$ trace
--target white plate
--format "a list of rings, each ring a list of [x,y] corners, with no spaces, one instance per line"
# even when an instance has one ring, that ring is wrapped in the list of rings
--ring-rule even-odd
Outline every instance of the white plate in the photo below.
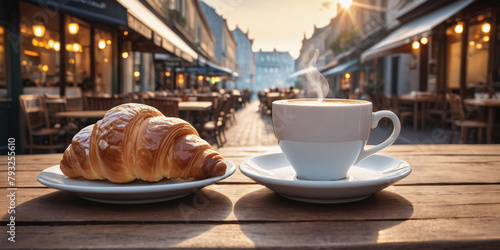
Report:
[[[409,164],[404,161],[391,157],[376,155],[371,156],[351,168],[346,179],[331,181],[319,181],[301,180],[297,179],[294,170],[282,153],[278,153],[259,156],[251,158],[243,162],[239,167],[240,171],[247,176],[264,185],[268,188],[285,197],[295,200],[314,203],[341,203],[362,200],[402,179],[410,174],[412,170]]]
[[[130,183],[122,184],[118,184],[107,181],[94,181],[82,179],[70,179],[61,172],[59,165],[53,166],[44,170],[38,174],[37,179],[40,183],[49,187],[69,192],[89,200],[106,203],[123,204],[134,204],[158,202],[175,199],[188,195],[206,186],[227,178],[235,172],[236,166],[231,161],[226,161],[227,167],[226,171],[224,175],[201,180],[165,179],[158,182],[152,183],[141,181],[134,181]]]

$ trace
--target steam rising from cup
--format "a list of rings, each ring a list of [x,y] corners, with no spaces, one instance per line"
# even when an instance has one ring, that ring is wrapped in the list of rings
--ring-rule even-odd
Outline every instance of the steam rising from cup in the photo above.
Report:
[[[319,55],[319,51],[320,50],[316,49],[312,58],[305,66],[303,65],[305,69],[305,73],[307,81],[307,87],[317,93],[318,101],[321,102],[327,95],[329,91],[329,85],[327,81],[323,75],[319,72],[316,66],[316,62]]]

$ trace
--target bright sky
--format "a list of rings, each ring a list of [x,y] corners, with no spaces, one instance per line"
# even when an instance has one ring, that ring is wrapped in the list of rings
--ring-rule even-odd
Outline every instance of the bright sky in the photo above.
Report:
[[[229,29],[232,30],[238,25],[245,33],[248,28],[250,29],[250,38],[254,39],[253,50],[257,52],[260,48],[265,51],[272,51],[274,47],[279,51],[289,51],[293,58],[298,58],[304,31],[308,39],[314,31],[314,23],[318,27],[322,27],[328,24],[335,15],[336,11],[336,0],[203,0],[209,5],[216,9],[218,13],[228,20]]]

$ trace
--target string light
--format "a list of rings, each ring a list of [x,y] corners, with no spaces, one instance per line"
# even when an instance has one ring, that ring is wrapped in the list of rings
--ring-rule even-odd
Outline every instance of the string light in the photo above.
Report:
[[[70,23],[68,26],[68,30],[70,34],[74,35],[78,33],[79,29],[79,24],[77,23]]]
[[[455,32],[459,34],[463,32],[463,25],[461,24],[457,24],[454,29]]]
[[[104,49],[106,46],[106,41],[104,39],[100,39],[98,43],[99,50],[100,49]]]
[[[123,52],[122,54],[122,58],[126,59],[127,57],[128,59],[128,52]]]
[[[428,43],[428,38],[424,37],[420,39],[420,43],[425,45],[426,44]]]
[[[491,28],[491,25],[489,23],[485,23],[481,26],[483,27],[481,28],[484,33],[489,33]]]
[[[39,24],[37,25],[33,25],[33,32],[36,37],[43,37],[45,33],[45,26]]]
[[[418,49],[420,47],[420,43],[418,41],[414,41],[412,44],[412,48],[414,49]]]

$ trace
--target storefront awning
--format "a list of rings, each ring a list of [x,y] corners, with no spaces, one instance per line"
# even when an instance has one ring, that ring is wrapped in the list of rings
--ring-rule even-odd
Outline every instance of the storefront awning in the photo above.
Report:
[[[349,61],[332,68],[324,72],[323,71],[323,76],[328,77],[326,76],[331,76],[359,70],[359,66],[358,65],[359,61],[358,59],[354,59],[354,60]]]
[[[432,34],[432,29],[446,20],[453,15],[466,7],[475,0],[460,0],[446,6],[428,14],[407,23],[398,28],[392,32],[385,38],[361,54],[361,60],[364,61],[372,59],[390,54],[390,50],[403,45],[408,44],[414,41]]]
[[[234,72],[230,69],[222,66],[220,66],[212,62],[208,61],[206,63],[208,67],[210,72],[212,73],[219,74],[223,74],[232,75],[233,73]]]
[[[290,79],[304,75],[309,71],[310,71],[314,70],[312,68],[308,68],[306,69],[302,69],[293,73],[289,76]]]
[[[87,20],[97,21],[105,23],[126,25],[127,21],[127,12],[125,8],[118,3],[113,1],[65,1],[49,1],[29,0],[25,0],[43,8],[51,15],[54,11],[61,11],[80,18]]]
[[[163,37],[162,46],[168,50],[172,53],[186,60],[191,62],[194,60],[198,59],[198,54],[161,20],[138,0],[116,0],[121,4],[127,9],[128,13],[141,22],[146,25],[158,35]],[[141,33],[142,29],[137,31]]]

